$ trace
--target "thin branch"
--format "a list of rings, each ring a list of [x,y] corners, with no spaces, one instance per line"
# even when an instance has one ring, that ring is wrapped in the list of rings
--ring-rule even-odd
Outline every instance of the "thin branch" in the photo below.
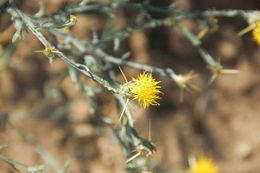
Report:
[[[32,22],[29,17],[17,8],[16,7],[13,3],[10,9],[9,7],[9,13],[12,15],[14,15],[14,11],[21,19],[25,24],[30,31],[35,35],[46,48],[50,48],[52,53],[64,60],[66,63],[79,71],[93,80],[102,85],[110,91],[117,93],[119,92],[119,86],[111,86],[109,82],[91,72],[89,68],[85,65],[77,63],[73,60],[68,57],[63,53],[53,46],[51,44],[43,35],[43,34],[36,29],[35,30],[36,27]]]

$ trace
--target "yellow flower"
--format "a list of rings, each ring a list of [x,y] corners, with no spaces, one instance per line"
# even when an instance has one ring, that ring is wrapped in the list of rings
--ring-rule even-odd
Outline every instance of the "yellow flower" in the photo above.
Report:
[[[130,93],[134,99],[137,99],[143,106],[145,108],[151,105],[154,106],[159,105],[159,104],[156,100],[161,98],[157,95],[163,93],[158,89],[162,87],[158,86],[158,85],[160,82],[161,81],[157,81],[151,76],[153,75],[146,73],[148,72],[145,72],[141,74],[136,78],[133,78],[131,83],[129,87]]]
[[[199,158],[197,162],[190,168],[191,173],[218,173],[218,168],[214,162],[210,159],[206,157],[203,157]]]
[[[258,21],[257,21],[254,29],[253,30],[252,35],[253,33],[253,38],[257,43],[260,47],[260,20]]]

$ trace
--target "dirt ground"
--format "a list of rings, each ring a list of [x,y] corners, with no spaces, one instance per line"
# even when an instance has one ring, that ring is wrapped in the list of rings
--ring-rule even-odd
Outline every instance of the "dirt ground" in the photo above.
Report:
[[[170,67],[181,73],[193,71],[200,75],[194,81],[199,89],[191,92],[184,92],[184,102],[180,102],[180,90],[171,80],[154,75],[161,83],[164,94],[160,102],[162,106],[144,110],[133,102],[132,105],[136,120],[137,129],[143,137],[148,137],[148,121],[152,122],[152,138],[158,150],[150,159],[159,164],[162,168],[171,172],[181,173],[188,169],[188,159],[193,156],[198,157],[204,155],[213,158],[222,173],[260,173],[260,167],[260,68],[260,49],[253,40],[250,33],[238,38],[237,33],[248,25],[243,19],[236,17],[231,19],[220,18],[218,31],[207,35],[202,39],[203,45],[214,57],[219,58],[225,67],[237,69],[241,73],[234,75],[222,75],[210,85],[208,83],[211,75],[197,51],[183,35],[175,32],[170,28],[164,27],[134,32],[124,43],[124,50],[132,50],[131,60],[161,67]],[[119,173],[126,172],[124,168],[125,158],[111,131],[105,126],[97,125],[90,113],[91,108],[86,99],[66,74],[67,66],[62,60],[55,58],[53,64],[49,63],[47,58],[41,54],[33,51],[42,49],[41,43],[30,33],[24,39],[17,42],[14,47],[9,44],[15,31],[10,21],[10,16],[0,13],[0,52],[14,52],[11,56],[7,54],[5,59],[0,57],[0,145],[4,144],[9,145],[0,150],[0,154],[29,165],[35,165],[44,164],[48,172],[54,172],[70,158],[74,159],[68,172],[75,173]],[[188,10],[225,9],[260,9],[259,1],[214,0],[210,1],[202,0],[198,1],[186,0],[179,0],[181,8]],[[91,40],[91,27],[102,29],[104,21],[95,15],[78,14],[78,22],[72,29],[72,33],[76,36],[87,40]],[[110,94],[104,94],[100,96],[100,105],[107,116],[113,117],[117,115],[115,104]],[[44,0],[46,7],[46,13],[55,12],[69,3],[78,2],[75,0]],[[19,1],[19,7],[30,13],[36,13],[39,5],[37,0]],[[17,172],[11,166],[0,160],[0,173],[6,173]],[[194,32],[198,32],[197,25],[190,20],[183,23]],[[136,75],[137,71],[130,68],[123,68],[128,78]],[[159,1],[153,0],[152,3],[159,5],[169,4],[171,1]],[[122,79],[121,73],[117,78]],[[159,169],[153,171],[160,173]]]

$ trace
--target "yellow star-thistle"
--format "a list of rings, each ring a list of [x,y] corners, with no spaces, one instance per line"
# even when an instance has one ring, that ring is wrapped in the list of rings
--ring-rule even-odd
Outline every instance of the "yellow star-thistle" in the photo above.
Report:
[[[190,172],[193,173],[218,173],[218,168],[214,162],[210,159],[206,157],[202,157],[200,158],[199,158],[197,162],[190,168]]]
[[[145,108],[149,107],[150,105],[155,106],[160,104],[155,100],[157,100],[161,98],[157,95],[163,93],[159,90],[161,87],[157,85],[161,82],[160,81],[156,81],[152,76],[152,75],[146,72],[145,72],[141,74],[136,78],[133,78],[129,87],[130,93],[134,99],[137,99],[143,106]]]
[[[253,33],[253,38],[260,47],[260,20],[256,22],[256,25],[254,29],[253,30],[252,35]]]

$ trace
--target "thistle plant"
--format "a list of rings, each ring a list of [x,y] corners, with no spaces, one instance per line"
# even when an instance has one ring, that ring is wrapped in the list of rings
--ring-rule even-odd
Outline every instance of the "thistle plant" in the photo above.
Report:
[[[150,106],[157,106],[161,105],[156,101],[161,98],[157,95],[163,93],[159,90],[161,87],[157,85],[161,82],[159,81],[155,81],[151,74],[145,72],[141,74],[136,78],[133,78],[129,85],[130,93],[132,95],[133,99],[137,99],[142,105],[145,109],[146,108]]]
[[[187,90],[195,88],[191,81],[200,75],[196,73],[190,73],[184,74],[178,73],[175,69],[168,67],[159,67],[147,64],[143,64],[129,59],[131,52],[127,51],[119,55],[115,53],[121,46],[121,42],[130,37],[133,32],[143,30],[150,29],[162,26],[167,27],[175,31],[181,31],[185,37],[196,49],[201,58],[205,64],[205,69],[209,69],[212,75],[208,82],[211,83],[217,79],[221,74],[236,74],[239,70],[231,69],[226,69],[217,58],[212,56],[203,46],[202,39],[205,35],[215,31],[220,28],[217,21],[221,17],[231,18],[237,16],[241,17],[249,22],[249,27],[239,33],[240,36],[252,30],[253,38],[259,46],[260,44],[260,22],[259,12],[250,10],[246,11],[242,10],[209,10],[197,12],[190,12],[182,10],[174,3],[166,7],[161,7],[153,5],[150,1],[138,2],[133,2],[126,0],[111,1],[104,3],[88,0],[83,0],[54,13],[46,14],[40,10],[38,14],[29,14],[21,10],[13,0],[5,0],[0,2],[0,12],[9,14],[16,31],[12,38],[13,44],[21,39],[23,34],[28,31],[34,35],[44,47],[43,50],[35,50],[35,52],[41,53],[48,58],[52,62],[58,57],[68,65],[68,74],[75,85],[85,96],[92,108],[92,113],[98,121],[112,129],[114,136],[125,155],[125,166],[130,172],[151,170],[159,165],[157,163],[152,165],[148,158],[156,151],[156,146],[151,140],[141,136],[135,125],[134,112],[128,104],[129,100],[137,100],[139,105],[144,109],[154,105],[156,110],[164,96],[163,89],[160,85],[162,82],[154,78],[152,74],[155,74],[170,81],[182,90]],[[132,10],[136,13],[133,24],[125,26],[125,28],[104,28],[100,37],[95,29],[93,29],[92,40],[88,41],[78,38],[72,34],[64,31],[64,28],[73,27],[79,20],[76,15],[92,13],[104,15],[108,23],[116,19],[119,10]],[[110,93],[117,104],[119,121],[105,115],[96,99],[96,93],[105,91]],[[214,162],[207,158],[201,158],[189,169],[193,173],[217,173],[218,169]],[[137,77],[131,76],[132,80],[123,84],[116,80],[116,72],[115,67],[120,66],[139,70]],[[187,19],[193,20],[198,23],[203,23],[202,30],[197,34],[188,29],[182,22]],[[19,165],[26,169],[30,167],[8,159],[2,155],[0,159],[12,165]],[[94,87],[89,85],[81,78],[93,80],[92,81],[98,85]],[[151,15],[153,13],[160,14],[165,17],[157,18]],[[113,50],[109,49],[113,44]],[[43,169],[41,166],[39,170]]]

